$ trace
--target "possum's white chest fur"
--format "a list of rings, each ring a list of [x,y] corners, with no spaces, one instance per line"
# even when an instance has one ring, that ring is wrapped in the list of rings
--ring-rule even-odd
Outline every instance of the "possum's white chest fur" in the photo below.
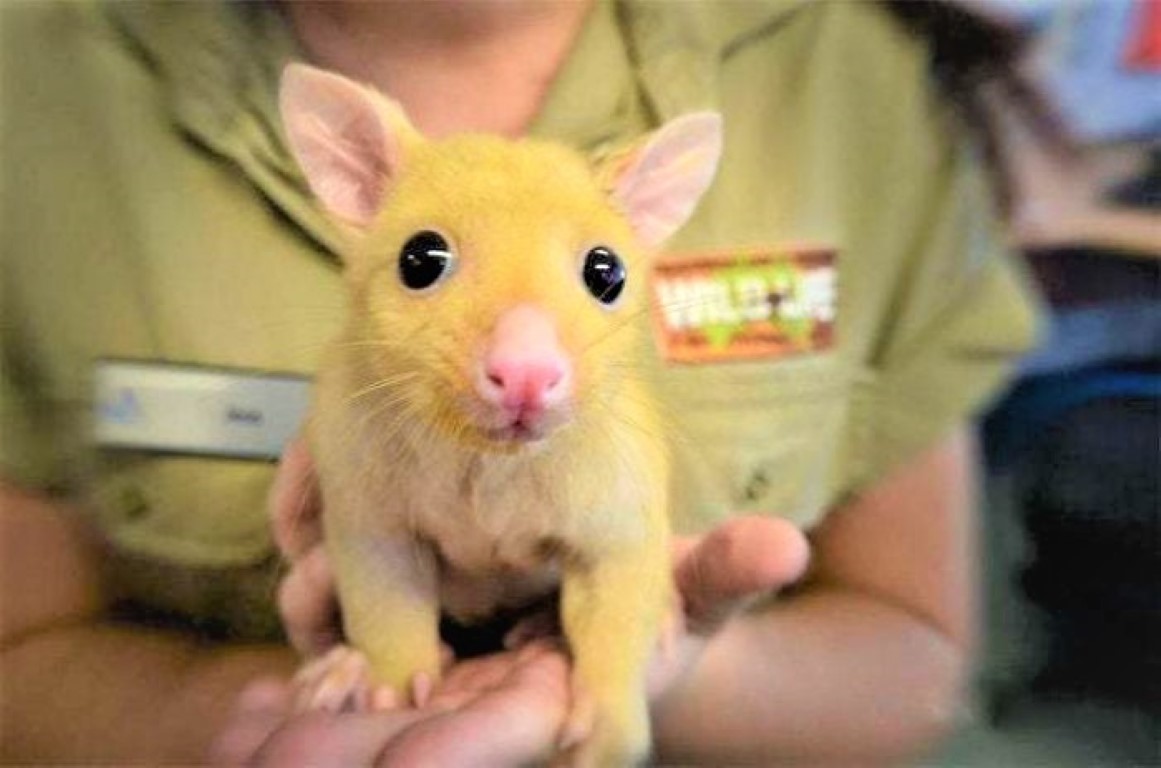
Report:
[[[431,549],[438,572],[438,597],[442,610],[463,623],[473,623],[506,608],[521,608],[554,591],[559,585],[562,559],[583,550],[605,514],[627,514],[644,503],[637,484],[621,480],[606,484],[578,481],[578,461],[566,435],[553,435],[544,444],[524,446],[511,453],[494,453],[466,447],[447,437],[385,444],[382,431],[356,414],[339,415],[323,408],[323,416],[315,421],[316,433],[323,445],[324,475],[331,488],[328,498],[346,498],[346,514],[356,514],[360,536],[412,537],[418,546]],[[586,471],[605,475],[590,448]]]
[[[433,547],[439,559],[440,603],[448,614],[464,622],[484,618],[499,609],[521,607],[553,591],[559,584],[562,547],[560,533],[552,523],[563,516],[561,487],[549,487],[543,467],[534,459],[501,455],[473,455],[448,447],[438,461],[423,461],[426,471],[408,476],[399,490],[410,508],[409,522],[417,536]]]

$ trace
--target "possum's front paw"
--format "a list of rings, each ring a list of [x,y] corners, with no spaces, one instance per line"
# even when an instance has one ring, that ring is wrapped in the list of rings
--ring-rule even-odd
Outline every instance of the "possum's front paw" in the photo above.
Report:
[[[560,750],[556,765],[572,768],[616,768],[642,765],[650,753],[650,736],[647,710],[644,701],[632,699],[601,703],[574,681],[573,703],[557,744]]]
[[[398,704],[398,697],[390,687],[375,685],[371,679],[370,668],[366,658],[362,653],[348,645],[338,645],[323,655],[306,663],[299,669],[294,678],[296,690],[295,708],[299,711],[362,712],[390,708]]]

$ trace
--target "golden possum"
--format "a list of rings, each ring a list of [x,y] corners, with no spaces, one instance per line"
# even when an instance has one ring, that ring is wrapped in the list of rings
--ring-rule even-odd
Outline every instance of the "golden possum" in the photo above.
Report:
[[[365,655],[374,680],[405,692],[419,673],[436,677],[440,671],[438,621],[441,610],[465,623],[560,590],[561,622],[573,661],[571,726],[590,733],[571,757],[582,764],[629,764],[644,757],[650,745],[643,675],[671,601],[666,449],[642,376],[638,315],[645,309],[646,254],[686,221],[713,176],[721,146],[720,119],[708,113],[682,117],[598,169],[575,151],[552,143],[471,135],[428,141],[413,128],[398,105],[371,89],[321,70],[293,64],[284,73],[280,103],[289,143],[316,197],[351,234],[343,259],[351,309],[344,327],[320,367],[308,434],[322,488],[326,545],[334,569],[347,640]]]

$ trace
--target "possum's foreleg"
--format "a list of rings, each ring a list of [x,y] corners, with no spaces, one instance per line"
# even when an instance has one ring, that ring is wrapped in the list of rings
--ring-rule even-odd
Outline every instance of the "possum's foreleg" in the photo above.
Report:
[[[645,681],[648,664],[656,648],[664,615],[672,603],[672,586],[667,535],[655,534],[642,544],[566,571],[562,584],[561,613],[563,626],[573,658],[573,708],[563,736],[567,746],[571,746],[570,762],[585,766],[620,766],[637,764],[646,758],[651,747]],[[567,744],[574,735],[580,738],[579,744]]]
[[[372,684],[390,686],[402,697],[409,695],[421,675],[433,684],[438,678],[440,669],[439,609],[436,559],[430,547],[407,535],[387,536],[345,532],[340,525],[328,526],[328,554],[333,564],[345,631],[349,643],[367,658]]]

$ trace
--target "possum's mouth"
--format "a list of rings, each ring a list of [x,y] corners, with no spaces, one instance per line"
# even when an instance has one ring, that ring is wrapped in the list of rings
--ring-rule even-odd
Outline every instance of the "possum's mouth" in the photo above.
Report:
[[[486,428],[481,428],[481,433],[489,440],[505,443],[535,443],[544,440],[554,431],[555,425],[548,423],[550,421],[541,417],[531,418],[522,414],[517,416],[508,424],[502,426]]]
[[[453,420],[467,428],[467,434],[472,435],[479,448],[504,452],[519,450],[546,442],[574,418],[574,409],[569,405],[545,408],[527,407],[510,409],[483,402],[472,394],[464,393],[453,408],[456,414]]]
[[[483,413],[477,411],[477,418],[473,419],[477,432],[486,442],[503,450],[509,450],[539,444],[551,438],[556,432],[570,421],[571,409],[564,408],[520,410],[514,411],[486,408]]]

